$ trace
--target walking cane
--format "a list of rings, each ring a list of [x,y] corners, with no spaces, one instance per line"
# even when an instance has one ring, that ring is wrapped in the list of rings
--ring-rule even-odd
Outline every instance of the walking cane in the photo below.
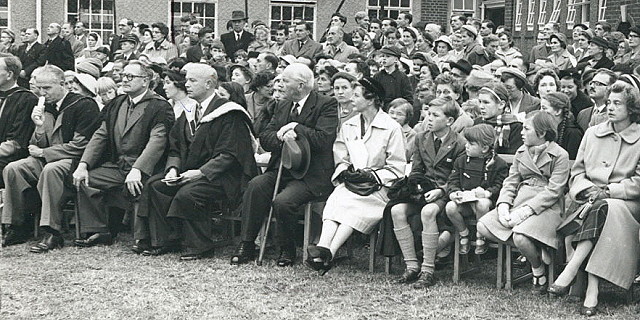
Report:
[[[273,202],[277,196],[283,168],[282,160],[281,159],[279,166],[275,185],[272,200],[269,211],[268,218],[264,221],[263,226],[264,233],[260,245],[259,255],[256,261],[256,265],[261,266],[263,260],[266,247],[267,238],[273,214]]]

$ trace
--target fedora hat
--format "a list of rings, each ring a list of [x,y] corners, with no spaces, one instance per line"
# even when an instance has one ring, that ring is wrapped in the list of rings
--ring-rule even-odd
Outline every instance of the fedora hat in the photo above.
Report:
[[[247,20],[247,18],[244,11],[238,10],[234,11],[232,13],[231,21],[236,21]]]
[[[300,179],[304,177],[309,169],[310,163],[310,144],[304,135],[297,135],[296,140],[285,139],[282,151],[281,161],[284,168],[288,169],[292,177],[296,179]]]

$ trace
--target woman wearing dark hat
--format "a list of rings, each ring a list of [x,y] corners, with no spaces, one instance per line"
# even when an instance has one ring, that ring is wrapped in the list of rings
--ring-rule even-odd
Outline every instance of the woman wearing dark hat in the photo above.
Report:
[[[567,50],[567,39],[565,35],[561,33],[555,33],[550,36],[550,42],[551,54],[548,58],[550,62],[553,66],[559,70],[564,70],[570,68],[576,67],[577,62],[575,57]]]
[[[336,252],[355,230],[366,234],[371,232],[382,218],[384,208],[389,200],[387,196],[388,185],[398,177],[403,176],[406,164],[403,134],[400,125],[381,109],[384,90],[378,82],[368,77],[357,82],[351,99],[358,114],[344,123],[333,146],[336,169],[332,177],[335,189],[329,197],[323,212],[323,224],[321,236],[317,246],[310,246],[307,264],[312,268],[320,271],[322,275],[332,267],[332,259]],[[382,189],[366,195],[360,195],[353,192],[351,187],[346,187],[345,183],[371,182],[383,185]]]
[[[589,42],[587,52],[587,56],[581,60],[577,64],[576,69],[581,72],[588,69],[594,69],[596,70],[602,68],[611,69],[614,65],[613,61],[609,59],[606,55],[606,51],[608,47],[608,42],[606,39],[599,37],[593,37]]]

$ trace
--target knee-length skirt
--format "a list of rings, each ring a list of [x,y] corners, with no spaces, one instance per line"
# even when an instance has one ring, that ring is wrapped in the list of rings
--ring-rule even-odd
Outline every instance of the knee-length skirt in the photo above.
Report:
[[[366,234],[370,233],[381,220],[383,216],[383,212],[386,205],[389,200],[387,196],[387,188],[383,188],[379,191],[367,196],[361,196],[349,191],[342,182],[334,190],[327,200],[323,213],[323,220],[329,220],[349,226],[358,231]]]

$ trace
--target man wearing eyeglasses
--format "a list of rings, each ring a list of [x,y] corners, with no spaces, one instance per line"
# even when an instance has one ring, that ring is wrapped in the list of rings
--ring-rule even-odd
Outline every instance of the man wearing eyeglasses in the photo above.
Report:
[[[631,50],[623,56],[623,63],[628,63],[635,67],[640,64],[640,26],[635,26],[630,28],[629,37],[628,35],[629,46]]]
[[[89,142],[77,168],[73,174],[73,181],[78,191],[78,207],[81,232],[90,235],[87,239],[76,239],[75,246],[88,247],[100,244],[112,244],[113,238],[109,226],[110,216],[103,202],[106,190],[125,190],[125,199],[135,202],[141,194],[144,181],[156,172],[156,166],[161,163],[164,156],[168,133],[174,121],[173,109],[166,100],[148,88],[153,75],[152,71],[138,61],[132,61],[124,69],[122,75],[122,89],[125,94],[115,98],[102,109],[102,123]]]
[[[63,246],[63,239],[61,235],[63,218],[62,201],[66,193],[65,182],[71,173],[73,165],[79,160],[91,136],[98,126],[99,108],[93,99],[81,96],[66,90],[64,84],[65,79],[63,70],[52,64],[36,69],[35,85],[44,101],[39,102],[37,106],[32,107],[31,120],[36,127],[29,143],[28,150],[29,157],[8,164],[2,173],[6,187],[4,195],[5,200],[2,223],[24,228],[28,216],[34,208],[32,204],[38,200],[33,198],[37,194],[41,200],[40,219],[40,226],[44,233],[43,239],[29,250],[34,253],[43,253]],[[15,240],[10,241],[5,238],[5,245]]]
[[[588,95],[594,101],[594,106],[581,110],[578,114],[576,121],[581,128],[585,131],[590,127],[604,122],[608,120],[606,112],[607,88],[613,84],[618,78],[616,74],[612,71],[607,69],[599,69],[594,76],[592,80],[588,83],[587,90]]]

